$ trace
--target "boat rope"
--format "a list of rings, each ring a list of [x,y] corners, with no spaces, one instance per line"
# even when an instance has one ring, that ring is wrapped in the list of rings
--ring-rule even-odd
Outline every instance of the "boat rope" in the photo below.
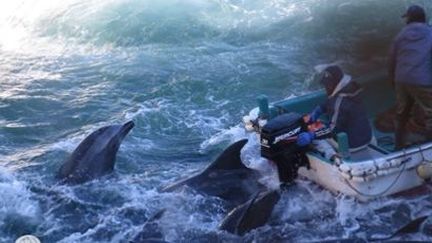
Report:
[[[360,195],[366,197],[378,197],[383,195],[389,191],[397,182],[402,174],[405,170],[406,164],[406,162],[401,165],[403,166],[399,173],[396,177],[395,179],[386,189],[379,193],[373,194],[368,194],[360,191],[353,186],[346,178],[344,179],[346,184],[354,191]],[[402,157],[405,157],[405,149],[404,152],[404,156]]]
[[[423,153],[423,151],[420,145],[419,150],[420,154],[422,158],[422,161],[426,161],[425,157]]]

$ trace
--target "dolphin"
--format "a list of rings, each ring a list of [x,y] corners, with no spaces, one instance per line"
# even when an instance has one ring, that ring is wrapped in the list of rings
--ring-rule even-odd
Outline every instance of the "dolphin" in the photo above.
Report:
[[[163,192],[171,192],[184,186],[188,186],[200,192],[221,198],[235,206],[248,200],[252,195],[261,190],[263,186],[257,182],[258,174],[254,171],[244,166],[240,158],[240,151],[246,143],[248,139],[244,139],[234,143],[224,150],[222,154],[203,171],[190,177],[171,184],[162,189]]]
[[[106,126],[99,129],[92,133],[82,141],[70,156],[63,164],[55,177],[66,183],[75,184],[82,183],[113,172],[116,155],[122,141],[129,132],[134,126],[134,121],[130,121],[122,125],[116,125]]]
[[[280,199],[280,194],[279,190],[274,190],[272,191],[266,191],[258,193],[251,199],[245,203],[238,206],[231,211],[224,219],[220,225],[219,229],[227,231],[234,234],[242,235],[253,229],[257,228],[266,224],[272,213],[275,205]]]
[[[258,182],[259,174],[255,171],[248,168],[242,163],[240,156],[241,150],[247,142],[247,139],[243,139],[229,146],[217,159],[201,172],[164,188],[163,191],[168,192],[176,190],[184,186],[188,186],[206,194],[221,198],[230,203],[228,208],[234,208],[225,218],[221,224],[220,229],[225,230],[231,233],[241,235],[266,223],[270,217],[274,207],[280,198],[280,190],[268,191]]]
[[[160,230],[159,225],[157,222],[164,214],[166,210],[167,209],[161,209],[148,219],[144,224],[140,233],[135,236],[133,240],[129,241],[129,243],[165,243],[167,242],[162,239],[163,237],[162,233]]]
[[[381,237],[379,237],[369,238],[368,241],[386,241],[403,234],[409,234],[418,233],[423,223],[427,220],[429,216],[421,216],[417,218],[416,218],[400,228],[395,232],[387,236]]]

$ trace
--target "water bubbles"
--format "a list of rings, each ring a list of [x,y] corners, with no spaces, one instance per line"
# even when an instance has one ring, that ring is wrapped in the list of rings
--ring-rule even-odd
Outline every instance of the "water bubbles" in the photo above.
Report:
[[[276,165],[272,162],[262,157],[261,156],[260,143],[258,137],[257,139],[257,134],[253,133],[249,134],[248,141],[244,147],[242,148],[240,157],[242,161],[245,166],[260,173],[261,177],[259,180],[261,183],[271,190],[278,189],[280,184]]]
[[[309,92],[302,84],[316,64],[336,61],[360,74],[371,72],[371,68],[382,67],[390,37],[400,27],[398,11],[407,7],[401,1],[283,0],[158,0],[69,0],[63,1],[30,0],[26,1],[4,1],[0,3],[0,84],[1,162],[14,173],[0,168],[0,241],[10,242],[22,229],[39,232],[46,241],[121,242],[139,233],[147,218],[162,208],[169,209],[161,219],[161,229],[167,241],[240,240],[231,236],[224,238],[216,226],[227,212],[222,201],[187,189],[174,193],[161,193],[155,188],[201,169],[226,146],[241,139],[250,139],[241,154],[243,163],[263,174],[261,182],[271,188],[277,188],[276,169],[259,155],[259,143],[254,134],[250,138],[239,123],[242,116],[255,106],[255,97],[263,92],[273,100]],[[299,178],[292,189],[283,196],[271,224],[251,233],[259,237],[268,233],[300,241],[347,237],[390,231],[404,221],[432,211],[430,195],[409,200],[386,199],[362,203],[346,197],[335,195],[316,185]],[[138,124],[119,151],[116,171],[113,175],[82,185],[70,187],[54,185],[53,177],[58,166],[85,136],[98,127],[132,119]],[[429,240],[431,233],[426,228],[419,235]]]
[[[246,137],[246,133],[244,129],[244,128],[239,125],[237,126],[231,127],[227,129],[223,129],[219,132],[213,135],[209,138],[204,141],[200,144],[200,151],[204,152],[208,149],[213,146],[218,145],[224,142],[229,142],[227,143],[231,144]]]
[[[25,184],[19,181],[8,171],[1,167],[0,168],[0,195],[2,195],[2,200],[0,200],[0,241],[6,241],[8,235],[7,232],[12,232],[19,234],[27,233],[34,230],[36,226],[40,221],[40,216],[41,214],[38,202],[34,200],[32,193],[28,191]]]

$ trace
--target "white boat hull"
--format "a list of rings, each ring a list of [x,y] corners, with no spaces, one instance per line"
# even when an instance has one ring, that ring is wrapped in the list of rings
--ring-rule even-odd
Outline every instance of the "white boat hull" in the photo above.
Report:
[[[330,163],[320,156],[312,153],[307,154],[310,164],[310,168],[299,168],[299,174],[331,191],[335,193],[341,193],[355,197],[362,201],[365,201],[379,197],[386,196],[405,191],[422,185],[426,181],[420,177],[417,171],[418,166],[425,163],[429,163],[432,159],[432,144],[426,145],[405,151],[393,153],[380,158],[375,158],[368,160],[356,162],[344,161],[339,165]],[[385,163],[390,164],[398,160],[393,166],[383,166]],[[359,168],[364,172],[358,173]]]

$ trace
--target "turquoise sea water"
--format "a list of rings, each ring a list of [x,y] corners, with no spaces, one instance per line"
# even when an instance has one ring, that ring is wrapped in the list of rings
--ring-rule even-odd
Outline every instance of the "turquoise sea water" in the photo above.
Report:
[[[65,1],[29,0],[0,2],[0,242],[10,242],[25,233],[33,233],[46,242],[126,242],[139,232],[147,217],[161,208],[169,209],[161,220],[162,239],[173,242],[238,241],[237,237],[217,230],[217,226],[226,213],[223,202],[217,199],[187,191],[172,193],[159,193],[157,188],[202,168],[231,143],[246,136],[240,125],[241,117],[254,107],[256,96],[263,93],[275,100],[306,93],[319,88],[312,81],[314,67],[321,64],[337,62],[354,76],[385,70],[385,58],[390,41],[403,25],[400,15],[409,3],[422,3],[431,14],[432,5],[429,1],[373,0],[176,0],[69,0]],[[416,216],[431,213],[432,197],[424,196],[407,200],[383,198],[363,205],[343,196],[335,196],[313,184],[299,179],[297,188],[289,195],[285,195],[276,212],[278,216],[267,225],[245,236],[244,241],[263,241],[285,239],[300,242],[326,239],[349,238],[391,232]],[[55,185],[54,174],[64,160],[84,137],[101,126],[128,121],[133,120],[137,125],[126,138],[119,151],[114,175],[77,186]],[[432,240],[432,231],[426,227],[419,233],[402,239]]]

